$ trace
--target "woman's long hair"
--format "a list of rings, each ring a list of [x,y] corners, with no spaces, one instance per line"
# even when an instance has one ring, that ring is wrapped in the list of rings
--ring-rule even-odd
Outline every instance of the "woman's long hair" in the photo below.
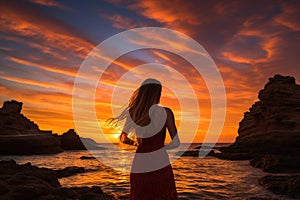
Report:
[[[137,90],[135,90],[130,99],[128,105],[118,117],[108,119],[109,123],[109,124],[113,124],[115,126],[119,123],[117,122],[127,119],[127,118],[129,114],[131,118],[134,123],[140,126],[145,126],[149,124],[150,122],[149,111],[152,105],[157,104],[158,104],[160,100],[162,87],[161,83],[158,80],[150,78],[145,80]],[[124,125],[130,127],[125,127],[126,130],[130,130],[130,129],[135,127],[130,124]]]

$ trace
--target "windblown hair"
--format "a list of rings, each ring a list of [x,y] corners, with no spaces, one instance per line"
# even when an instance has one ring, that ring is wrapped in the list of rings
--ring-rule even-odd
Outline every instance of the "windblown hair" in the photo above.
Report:
[[[113,124],[115,126],[119,123],[117,122],[127,119],[127,118],[129,114],[131,118],[134,123],[140,126],[145,126],[149,124],[150,122],[149,111],[152,105],[157,104],[158,104],[160,100],[162,87],[161,83],[158,80],[150,78],[145,80],[137,90],[135,90],[130,99],[128,105],[118,117],[108,119],[109,123],[109,124]],[[133,128],[131,127],[126,127],[127,130]],[[129,124],[127,124],[127,126],[132,126]]]

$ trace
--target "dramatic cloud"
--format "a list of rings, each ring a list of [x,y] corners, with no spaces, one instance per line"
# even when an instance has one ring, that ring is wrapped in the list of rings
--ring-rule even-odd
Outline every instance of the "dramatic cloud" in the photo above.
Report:
[[[39,124],[44,129],[52,129],[56,132],[60,133],[74,126],[72,114],[72,93],[74,80],[81,63],[95,46],[106,38],[115,34],[119,31],[146,26],[156,26],[170,28],[184,33],[198,41],[205,48],[216,63],[224,81],[227,95],[227,115],[220,141],[233,141],[237,134],[238,123],[242,118],[244,113],[257,99],[257,93],[264,85],[270,77],[277,73],[294,76],[299,83],[300,77],[299,65],[300,39],[300,3],[296,1],[193,1],[153,1],[149,0],[135,1],[109,0],[105,2],[74,2],[70,3],[51,0],[30,0],[28,1],[2,1],[0,16],[0,80],[1,102],[13,98],[24,102],[24,113]],[[192,86],[197,95],[202,117],[200,124],[196,141],[201,142],[205,135],[210,121],[211,109],[210,95],[203,77],[183,58],[167,51],[148,49],[128,53],[115,60],[103,74],[96,92],[96,100],[95,105],[98,118],[101,124],[111,116],[111,107],[120,107],[119,101],[115,106],[110,104],[113,90],[121,91],[119,95],[127,95],[135,89],[146,74],[151,74],[169,82],[180,89],[185,87],[176,76],[166,69],[161,71],[148,68],[139,71],[134,69],[140,65],[153,62],[169,66],[176,70],[186,78]],[[175,95],[165,87],[162,103],[173,108],[177,119],[183,114],[192,118],[189,111],[181,111]],[[144,36],[162,45],[167,44],[182,50],[193,51],[185,45],[171,39],[162,41],[160,36],[154,33],[149,33]],[[99,66],[95,62],[89,76],[81,77],[86,83],[85,88],[89,88],[89,79],[93,78],[101,73]],[[107,134],[116,134],[116,130],[107,128]],[[116,84],[123,77],[122,82],[115,88]],[[128,71],[135,71],[132,75],[128,76]],[[191,132],[187,129],[182,137]],[[82,98],[82,104],[87,103],[86,99]]]

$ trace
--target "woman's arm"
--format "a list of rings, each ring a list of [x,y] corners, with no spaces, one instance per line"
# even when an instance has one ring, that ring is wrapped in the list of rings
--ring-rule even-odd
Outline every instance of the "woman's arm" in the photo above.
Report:
[[[130,128],[129,127],[127,119],[126,121],[121,134],[119,137],[121,143],[122,141],[122,143],[134,146],[138,146],[137,142],[136,142],[128,137],[128,133],[130,132]]]
[[[139,146],[136,144],[138,143],[128,137],[127,134],[127,132],[126,134],[123,130],[122,132],[119,138],[120,138],[120,141],[125,144],[136,146]]]
[[[172,149],[176,148],[180,146],[180,142],[175,123],[174,115],[171,109],[169,108],[164,108],[166,109],[167,117],[167,121],[166,123],[168,131],[172,140],[169,144],[166,145],[166,149]]]

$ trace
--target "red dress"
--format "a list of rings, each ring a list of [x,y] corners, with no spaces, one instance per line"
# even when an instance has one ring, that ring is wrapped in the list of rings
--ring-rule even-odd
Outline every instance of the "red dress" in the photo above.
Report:
[[[170,163],[168,155],[165,149],[162,149],[166,135],[166,125],[160,132],[151,137],[142,139],[142,142],[138,148],[137,147],[136,153],[144,153],[139,155],[136,154],[132,164],[132,169],[141,167],[145,167],[145,169],[150,165],[150,169],[146,172],[141,172],[137,173],[133,169],[130,175],[130,200],[177,200],[178,198],[175,183],[173,171]],[[145,154],[151,152],[159,152],[154,156],[144,156]],[[155,171],[151,170],[151,165],[155,168]],[[163,168],[158,166],[163,165]]]

